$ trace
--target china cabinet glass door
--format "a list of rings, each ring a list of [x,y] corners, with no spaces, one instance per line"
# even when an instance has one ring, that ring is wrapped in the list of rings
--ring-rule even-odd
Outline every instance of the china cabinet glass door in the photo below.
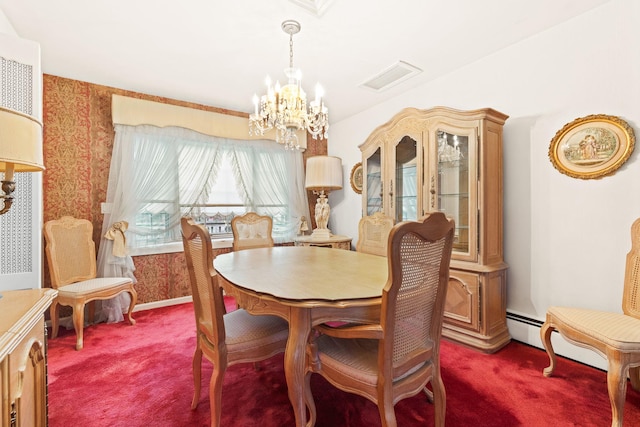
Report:
[[[477,220],[475,209],[476,192],[475,179],[475,165],[474,132],[456,131],[438,129],[436,133],[437,153],[437,209],[455,220],[456,226],[453,247],[453,251],[474,257],[477,250],[477,236],[475,232]]]
[[[417,170],[417,144],[415,140],[408,136],[404,136],[395,148],[395,189],[391,189],[394,214],[396,222],[411,220],[415,220],[419,217],[417,211],[418,201]]]
[[[364,162],[365,180],[365,184],[364,188],[366,200],[366,215],[372,215],[373,213],[383,211],[382,194],[382,162],[381,149],[379,146],[370,157],[365,158]]]

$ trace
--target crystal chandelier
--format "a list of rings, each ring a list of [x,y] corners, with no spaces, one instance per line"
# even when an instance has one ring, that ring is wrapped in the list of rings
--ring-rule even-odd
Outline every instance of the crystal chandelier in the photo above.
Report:
[[[451,145],[448,141],[448,137],[452,136],[450,135],[442,131],[437,131],[438,147],[438,152],[439,162],[443,162],[454,163],[459,162],[464,156],[461,151],[457,135],[453,135]]]
[[[275,128],[277,142],[284,144],[285,149],[299,149],[300,145],[295,131],[304,129],[312,135],[314,139],[323,138],[328,138],[328,109],[324,106],[322,88],[317,84],[315,100],[310,102],[307,108],[306,94],[301,86],[301,71],[293,66],[293,34],[300,32],[300,24],[293,20],[287,20],[282,23],[282,30],[289,35],[290,60],[289,67],[284,70],[288,80],[287,84],[281,87],[279,82],[273,87],[268,76],[266,81],[267,93],[259,98],[255,94],[253,98],[254,112],[249,118],[249,134],[263,136],[265,132]]]

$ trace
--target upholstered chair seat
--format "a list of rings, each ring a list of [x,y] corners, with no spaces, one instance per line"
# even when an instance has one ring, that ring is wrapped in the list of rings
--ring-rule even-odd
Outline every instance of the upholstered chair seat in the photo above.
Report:
[[[636,351],[640,352],[640,319],[632,317],[619,313],[608,312],[570,307],[559,307],[553,306],[548,309],[547,316],[552,318],[556,323],[564,323],[566,328],[571,328],[580,333],[599,341],[611,348],[623,351]]]
[[[67,296],[77,296],[89,294],[93,292],[108,290],[114,286],[127,284],[131,283],[131,279],[127,278],[121,278],[110,277],[106,278],[96,278],[78,282],[58,287],[58,295]]]
[[[225,328],[225,341],[228,353],[234,361],[239,362],[242,357],[235,357],[236,354],[255,354],[256,351],[260,351],[261,347],[274,347],[273,356],[283,350],[280,346],[283,340],[286,341],[288,336],[288,325],[286,321],[276,316],[253,315],[242,309],[238,309],[224,315],[223,319]],[[255,357],[249,357],[252,361]]]

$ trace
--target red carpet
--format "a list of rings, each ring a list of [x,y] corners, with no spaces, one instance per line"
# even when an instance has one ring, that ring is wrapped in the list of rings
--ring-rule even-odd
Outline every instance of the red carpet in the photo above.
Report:
[[[209,426],[208,381],[211,369],[207,361],[203,363],[203,386],[200,404],[194,412],[190,410],[193,387],[191,360],[195,343],[195,323],[191,303],[135,313],[137,324],[101,324],[85,329],[83,351],[74,351],[75,337],[72,331],[62,331],[58,338],[49,341],[49,427],[86,427]],[[546,352],[514,341],[494,355],[488,355],[444,341],[441,350],[443,375],[447,396],[446,424],[450,427],[493,426],[610,426],[610,408],[606,387],[606,373],[565,359],[560,358],[555,377],[544,378],[541,371],[548,363]],[[293,425],[293,414],[289,403],[282,365],[283,357],[279,355],[261,363],[257,372],[251,364],[234,365],[227,369],[223,389],[222,426],[240,426],[279,427]],[[311,383],[318,411],[317,427],[367,427],[380,425],[376,406],[364,398],[338,391],[316,374]],[[420,395],[399,402],[395,407],[399,426],[428,426],[433,424],[433,409],[424,397]],[[625,426],[640,426],[640,394],[629,387],[624,413]]]

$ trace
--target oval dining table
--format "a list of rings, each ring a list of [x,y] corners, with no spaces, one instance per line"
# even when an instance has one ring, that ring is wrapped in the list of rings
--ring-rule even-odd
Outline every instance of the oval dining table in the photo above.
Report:
[[[235,297],[238,305],[253,314],[273,314],[283,318],[289,322],[289,334],[284,357],[284,369],[289,397],[294,411],[296,427],[313,426],[315,420],[307,420],[307,405],[314,405],[312,396],[305,396],[306,347],[312,326],[331,321],[359,322],[364,323],[379,322],[382,291],[386,283],[388,273],[387,258],[379,256],[339,249],[301,246],[284,246],[278,247],[242,250],[216,256],[214,263],[220,285],[228,295]]]

